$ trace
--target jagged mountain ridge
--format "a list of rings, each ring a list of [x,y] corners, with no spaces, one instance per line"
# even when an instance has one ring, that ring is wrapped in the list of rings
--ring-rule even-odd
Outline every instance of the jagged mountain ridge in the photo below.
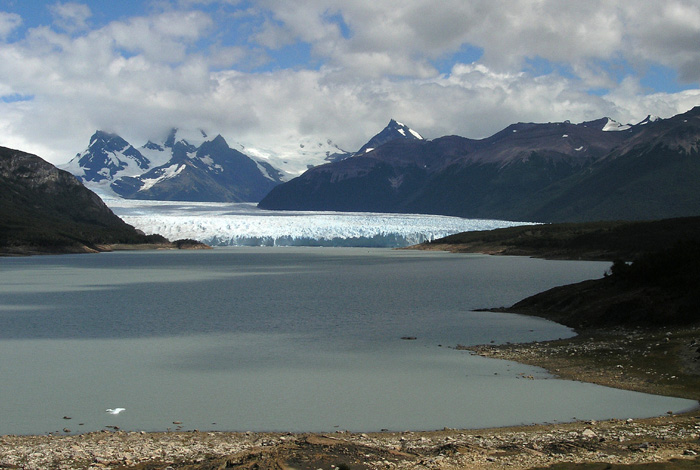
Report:
[[[67,164],[65,168],[80,178],[91,187],[101,192],[112,192],[121,197],[137,199],[192,201],[237,202],[258,202],[275,186],[292,176],[273,166],[265,155],[252,148],[247,149],[239,144],[233,146],[254,154],[254,158],[230,146],[220,134],[211,141],[203,130],[190,131],[186,134],[178,129],[173,129],[162,143],[148,142],[138,150],[120,136],[102,131],[97,131],[90,140],[90,145]],[[307,145],[302,143],[295,151],[298,158],[307,159],[301,166],[306,170],[318,163],[340,161],[355,155],[342,149],[330,140]],[[365,152],[371,146],[398,139],[420,139],[420,135],[406,126],[392,119],[387,127],[371,139],[360,151]],[[280,166],[289,167],[286,161],[279,161]]]
[[[648,118],[636,125],[621,125],[607,118],[578,124],[568,122],[539,124],[517,123],[486,139],[474,140],[456,136],[448,136],[428,141],[393,141],[353,158],[311,169],[301,176],[275,188],[258,205],[265,209],[409,212],[544,222],[619,219],[647,219],[700,214],[700,193],[695,183],[700,177],[698,146],[700,139],[700,107],[669,119]]]
[[[188,201],[241,202],[258,201],[272,189],[280,181],[264,176],[256,162],[234,149],[230,148],[224,138],[219,135],[213,141],[206,141],[197,148],[176,143],[173,148],[173,156],[168,162],[137,177],[123,177],[111,184],[112,189],[121,196],[128,198],[163,200]]]
[[[205,131],[199,131],[201,135],[182,137],[177,129],[173,129],[161,145],[150,140],[139,150],[117,135],[98,131],[91,137],[89,147],[68,163],[65,168],[95,188],[107,188],[121,197],[137,199],[154,199],[188,201],[241,202],[259,201],[273,187],[281,182],[281,173],[267,163],[256,161],[229,146],[220,135],[209,141]]]
[[[260,207],[270,209],[311,210],[326,210],[446,213],[457,216],[460,210],[450,208],[447,200],[440,202],[441,207],[435,208],[430,205],[430,191],[438,198],[456,182],[444,181],[449,187],[436,187],[428,191],[432,181],[444,172],[455,174],[471,166],[501,172],[506,167],[529,161],[534,149],[556,163],[560,172],[571,173],[593,159],[602,156],[625,139],[621,132],[602,132],[604,125],[608,119],[581,124],[561,123],[536,124],[530,123],[514,124],[486,139],[477,140],[456,136],[446,136],[431,140],[394,140],[365,153],[360,152],[353,158],[311,169],[301,176],[275,189],[260,203]],[[480,186],[488,181],[481,175],[471,184],[477,186],[473,190],[484,191]]]
[[[93,151],[86,151],[76,156],[77,164],[83,171],[82,180],[90,182],[97,182],[107,179],[112,179],[118,174],[126,172],[136,172],[145,171],[149,165],[149,161],[137,150],[133,146],[117,135],[99,131],[91,137],[89,147]]]

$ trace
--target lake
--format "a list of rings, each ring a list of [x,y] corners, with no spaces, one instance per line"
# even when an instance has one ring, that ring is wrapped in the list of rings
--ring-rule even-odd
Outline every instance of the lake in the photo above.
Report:
[[[527,258],[354,248],[237,248],[196,251],[152,251],[0,259],[0,434],[39,434],[58,431],[85,432],[115,426],[125,430],[199,429],[206,430],[364,431],[485,427],[541,422],[650,416],[690,409],[697,402],[610,389],[594,385],[555,379],[541,369],[480,357],[453,348],[457,345],[543,340],[572,336],[572,330],[545,320],[518,315],[472,311],[478,308],[503,306],[554,286],[602,276],[610,263],[536,260]],[[116,408],[126,409],[115,416],[104,411]]]

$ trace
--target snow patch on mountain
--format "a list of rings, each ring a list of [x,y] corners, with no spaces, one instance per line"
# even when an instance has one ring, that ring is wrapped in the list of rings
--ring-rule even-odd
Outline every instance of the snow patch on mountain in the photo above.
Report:
[[[424,140],[424,139],[421,134],[420,134],[414,130],[409,128],[409,132],[417,139],[420,140]]]
[[[162,145],[158,145],[150,141],[138,150],[150,161],[149,169],[158,167],[164,165],[170,161],[173,155],[172,151],[172,147],[166,147]],[[127,175],[130,176],[138,176],[136,175]]]
[[[394,121],[399,127],[398,132],[405,136],[406,136],[406,131],[407,131],[415,138],[419,140],[424,140],[424,139],[419,133],[407,126],[403,123],[402,122]]]
[[[150,179],[142,179],[143,185],[138,191],[145,191],[151,188],[155,185],[165,180],[170,179],[175,177],[179,174],[185,169],[185,165],[178,165],[176,164],[163,168],[159,177],[154,178]]]
[[[648,116],[637,124],[638,125],[645,125],[649,123],[655,122],[661,119],[660,117],[653,115],[648,115]]]
[[[628,124],[624,125],[612,119],[608,118],[607,117],[607,122],[604,126],[602,130],[606,132],[611,131],[622,131],[627,130],[631,128],[631,125]]]
[[[336,143],[330,139],[308,138],[290,139],[289,143],[280,146],[273,149],[244,143],[237,143],[237,149],[259,163],[270,165],[282,172],[282,180],[287,181],[300,175],[310,168],[349,157],[353,154],[343,149]]]

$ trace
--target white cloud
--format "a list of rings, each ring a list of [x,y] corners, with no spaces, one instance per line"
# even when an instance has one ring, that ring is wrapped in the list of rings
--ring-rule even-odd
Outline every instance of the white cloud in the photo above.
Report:
[[[636,8],[630,9],[626,12],[629,28],[629,43],[634,46],[630,51],[632,57],[645,61],[656,62],[676,69],[679,73],[681,78],[690,82],[696,82],[700,81],[700,7],[697,1],[690,0],[676,0],[667,2],[653,3],[645,3]]]
[[[167,12],[151,17],[134,18],[126,22],[113,22],[103,29],[95,33],[101,37],[114,42],[117,48],[121,48],[131,53],[142,54],[150,60],[162,62],[176,63],[185,60],[189,46],[203,35],[212,24],[211,18],[202,12],[194,11],[185,13]]]
[[[634,72],[654,65],[670,67],[687,80],[699,80],[700,7],[693,1],[671,0],[662,3],[643,0],[634,3],[597,0],[563,4],[554,0],[445,0],[428,4],[423,1],[310,0],[303,2],[260,0],[242,8],[238,2],[182,0],[177,9],[168,1],[158,12],[89,28],[90,12],[76,3],[54,4],[54,16],[68,22],[59,30],[46,26],[30,28],[20,41],[0,43],[0,95],[35,97],[19,102],[0,102],[0,144],[35,152],[58,164],[64,162],[86,146],[96,128],[117,132],[138,146],[176,126],[200,127],[223,134],[225,138],[271,149],[312,135],[330,139],[349,151],[355,149],[395,117],[430,138],[452,133],[474,138],[489,136],[512,122],[570,120],[575,122],[609,116],[621,122],[638,120],[650,113],[666,117],[700,104],[700,91],[669,92],[645,89]],[[253,72],[238,64],[259,65],[284,47],[307,43],[319,66],[271,67]],[[466,44],[485,51],[476,63],[458,63],[442,75],[434,64],[457,52]],[[0,12],[0,39],[9,37],[22,21],[18,16]],[[552,70],[529,71],[526,60],[540,60],[553,65]],[[226,35],[246,30],[247,36],[232,42]],[[591,95],[590,88],[608,90]]]
[[[0,40],[4,40],[9,34],[22,24],[22,20],[20,16],[14,13],[9,13],[0,11]]]
[[[613,91],[604,97],[609,101],[615,104],[616,110],[616,119],[621,122],[627,122],[634,123],[638,122],[649,114],[666,117],[685,112],[695,106],[700,106],[700,88],[673,93],[646,93],[644,89],[635,78],[627,78]]]
[[[72,33],[86,30],[88,26],[87,20],[93,15],[88,5],[70,2],[66,3],[58,2],[48,7],[54,17],[54,24],[61,29],[67,32]]]

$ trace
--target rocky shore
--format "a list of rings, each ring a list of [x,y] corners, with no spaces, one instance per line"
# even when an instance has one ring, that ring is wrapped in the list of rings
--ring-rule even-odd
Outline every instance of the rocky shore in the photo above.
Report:
[[[24,256],[49,255],[72,254],[89,254],[120,251],[172,250],[188,250],[211,249],[213,248],[201,242],[190,240],[177,240],[172,242],[164,239],[150,243],[133,243],[97,244],[89,246],[83,244],[63,245],[51,247],[41,246],[19,245],[10,247],[4,246],[0,246],[0,257],[7,256],[19,257]]]
[[[578,463],[637,464],[655,462],[664,464],[653,469],[700,468],[700,413],[690,414],[639,420],[595,421],[496,429],[361,434],[340,432],[328,435],[303,434],[201,432],[147,433],[108,431],[71,436],[4,436],[0,438],[0,468],[7,469],[250,469],[499,469],[526,469]],[[589,468],[614,468],[609,466]]]
[[[337,433],[330,434],[242,433],[189,431],[158,433],[107,431],[68,436],[0,436],[0,469],[123,469],[144,470],[187,469],[191,470],[236,469],[496,469],[566,468],[595,469],[648,469],[629,465],[656,463],[647,470],[700,468],[700,409],[683,414],[636,420],[588,421],[491,429],[458,430],[450,429],[429,432]],[[477,354],[543,366],[563,378],[589,381],[616,387],[700,399],[698,329],[686,328],[666,331],[622,330],[583,334],[572,339],[526,344],[486,345],[467,348]]]

